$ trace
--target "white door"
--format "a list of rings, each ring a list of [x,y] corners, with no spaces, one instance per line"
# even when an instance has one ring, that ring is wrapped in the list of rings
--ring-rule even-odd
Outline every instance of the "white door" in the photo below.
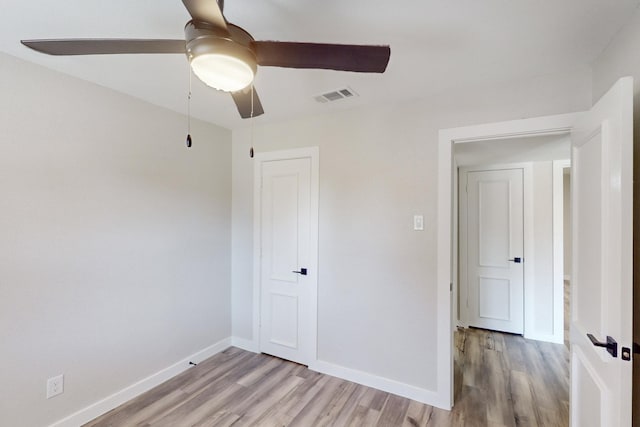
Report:
[[[317,169],[311,169],[315,161],[310,157],[261,161],[259,157],[261,184],[259,204],[260,216],[260,351],[289,360],[308,365],[314,353],[316,332],[315,328],[317,264],[317,181],[311,177],[317,176]]]
[[[620,79],[597,104],[578,121],[572,133],[572,170],[573,256],[571,302],[571,423],[572,427],[607,426],[631,426],[632,363],[626,360],[632,341],[632,177],[633,138],[632,133],[633,79]],[[595,346],[586,334],[591,334],[595,341],[606,342],[608,336],[617,341],[617,355],[612,355],[604,348]]]
[[[460,188],[460,194],[466,195],[466,200],[461,200],[461,236],[464,241],[462,247],[466,256],[461,257],[466,269],[463,279],[467,284],[461,307],[467,324],[476,327],[519,334],[523,333],[524,316],[523,261],[523,169],[503,169],[499,170],[465,171],[466,180],[460,179],[465,188]]]

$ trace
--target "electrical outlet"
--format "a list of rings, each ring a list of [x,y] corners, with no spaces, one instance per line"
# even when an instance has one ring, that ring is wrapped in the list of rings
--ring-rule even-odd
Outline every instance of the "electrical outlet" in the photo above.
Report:
[[[64,389],[64,377],[62,374],[55,377],[49,378],[47,381],[46,398],[49,399],[55,396],[63,393]]]

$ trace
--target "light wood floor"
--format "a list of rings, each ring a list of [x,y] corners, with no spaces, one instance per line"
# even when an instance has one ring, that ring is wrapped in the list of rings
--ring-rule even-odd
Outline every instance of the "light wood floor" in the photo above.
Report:
[[[455,408],[449,412],[384,392],[311,371],[305,367],[270,356],[251,353],[232,347],[116,409],[89,423],[85,427],[128,426],[216,426],[385,426],[460,426],[469,427],[538,426],[551,427],[568,425],[568,354],[565,346],[525,340],[521,337],[476,329],[469,329],[456,332]]]

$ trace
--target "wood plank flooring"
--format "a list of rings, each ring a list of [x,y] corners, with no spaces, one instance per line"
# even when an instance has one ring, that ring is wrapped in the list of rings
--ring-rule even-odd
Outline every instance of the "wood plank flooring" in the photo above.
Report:
[[[456,332],[455,379],[455,407],[449,412],[381,391],[311,371],[303,366],[266,355],[251,353],[232,347],[89,423],[84,427],[131,426],[157,427],[208,426],[258,426],[265,427],[288,426],[373,426],[390,427],[443,426],[486,427],[528,426],[561,427],[568,426],[569,403],[568,354],[566,346],[526,340],[522,337],[477,329],[467,329]]]

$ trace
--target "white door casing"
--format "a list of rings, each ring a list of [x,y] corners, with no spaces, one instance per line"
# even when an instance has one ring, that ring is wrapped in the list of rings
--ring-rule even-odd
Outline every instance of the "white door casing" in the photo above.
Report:
[[[318,148],[310,148],[258,154],[255,159],[256,185],[255,209],[256,215],[255,244],[258,258],[254,271],[257,276],[259,348],[262,352],[309,366],[316,358],[317,313],[318,179]]]
[[[553,269],[554,295],[553,299],[554,303],[553,313],[553,335],[549,341],[564,345],[565,339],[564,280],[564,262],[565,252],[564,243],[565,233],[569,233],[570,237],[570,230],[564,230],[564,169],[571,167],[570,159],[566,160],[554,160],[553,165],[552,180],[553,190],[552,194],[553,200],[552,204],[553,218]]]
[[[462,168],[459,192],[462,196],[460,201],[461,277],[464,281],[461,288],[461,304],[462,316],[466,325],[519,334],[524,334],[524,208],[523,185],[524,175],[523,168],[483,170],[479,168]]]
[[[622,78],[575,125],[572,134],[572,247],[573,253],[571,301],[571,423],[572,427],[605,426],[631,426],[632,363],[621,359],[621,347],[632,348],[632,236],[633,78]],[[605,341],[608,335],[618,342],[618,354],[615,358],[603,348],[595,347],[586,335],[591,333],[597,340]]]
[[[439,130],[438,160],[437,269],[437,314],[438,324],[437,347],[438,360],[437,365],[437,392],[439,399],[439,407],[453,407],[453,352],[452,311],[451,288],[453,275],[451,271],[457,268],[457,253],[452,253],[452,237],[456,218],[452,217],[452,196],[454,192],[452,188],[452,178],[454,170],[453,151],[453,144],[464,143],[500,138],[511,138],[521,136],[552,135],[570,132],[575,122],[584,113],[570,113],[558,115],[484,124]]]

